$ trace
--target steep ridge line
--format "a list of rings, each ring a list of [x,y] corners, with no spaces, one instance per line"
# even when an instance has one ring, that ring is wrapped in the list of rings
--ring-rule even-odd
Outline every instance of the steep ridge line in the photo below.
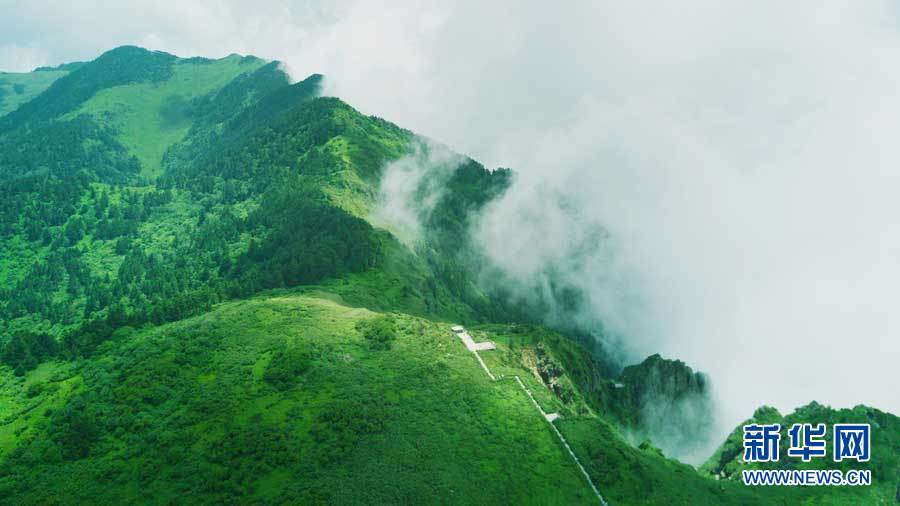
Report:
[[[528,390],[519,376],[515,374],[514,379],[529,398],[542,417],[550,426],[588,483],[601,505],[605,506],[609,506],[607,502],[603,497],[587,472],[563,435],[553,423],[560,416],[555,413],[546,413],[537,402],[530,390]],[[486,350],[497,349],[493,342],[476,343],[473,339],[463,327],[457,325],[452,327],[452,332],[458,336],[463,342],[467,349],[473,353],[481,366],[485,371],[492,381],[499,381],[503,376],[495,377],[478,353],[479,350]]]

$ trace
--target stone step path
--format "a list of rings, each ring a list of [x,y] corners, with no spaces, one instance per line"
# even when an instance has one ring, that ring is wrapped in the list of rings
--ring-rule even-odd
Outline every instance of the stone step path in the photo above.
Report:
[[[517,374],[514,378],[520,387],[527,395],[532,403],[542,416],[546,420],[573,460],[582,474],[585,478],[602,506],[608,506],[608,504],[601,494],[584,467],[573,451],[565,438],[553,422],[561,417],[558,413],[546,413],[537,402],[530,390],[527,389],[524,383]],[[452,326],[452,331],[461,339],[469,351],[473,353],[484,370],[492,381],[496,381],[504,377],[499,378],[495,377],[478,353],[478,351],[491,350],[496,349],[496,345],[490,341],[480,343],[476,343],[474,340],[462,326]]]
[[[492,380],[496,381],[496,378],[489,369],[481,357],[476,353],[480,350],[491,350],[496,348],[495,344],[489,341],[481,343],[475,343],[474,340],[462,326],[455,326],[451,328],[455,334],[461,339],[469,351],[471,351],[476,357],[481,366],[490,378]]]

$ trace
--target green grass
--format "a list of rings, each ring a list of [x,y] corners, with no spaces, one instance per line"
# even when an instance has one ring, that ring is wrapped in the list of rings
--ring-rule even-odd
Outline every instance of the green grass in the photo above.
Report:
[[[662,458],[652,449],[643,450],[629,446],[616,436],[612,426],[600,419],[581,418],[559,421],[558,426],[611,504],[622,505],[649,505],[653,504],[682,505],[713,504],[730,505],[757,504],[791,506],[884,505],[890,504],[896,486],[891,479],[869,487],[748,487],[737,481],[711,479],[700,475],[691,467],[675,460]]]
[[[175,192],[174,200],[157,213],[141,224],[136,240],[149,253],[160,253],[164,251],[171,250],[178,239],[187,237],[193,231],[200,208],[196,203],[192,202],[181,192]]]
[[[321,288],[330,293],[337,295],[343,303],[380,310],[397,310],[416,315],[441,318],[447,320],[468,321],[474,319],[472,309],[461,302],[455,297],[447,293],[439,286],[429,282],[429,271],[422,259],[416,256],[394,238],[382,233],[384,252],[384,262],[379,268],[326,280],[321,283]],[[311,289],[302,287],[300,291]]]
[[[773,408],[760,408],[752,418],[744,422],[732,432],[718,450],[700,469],[701,473],[714,475],[736,481],[740,479],[740,472],[745,469],[839,469],[845,472],[850,469],[867,469],[871,471],[874,483],[851,493],[841,488],[829,504],[842,504],[840,500],[858,500],[860,504],[877,504],[882,500],[895,494],[897,490],[897,470],[900,459],[900,421],[896,416],[863,406],[857,406],[851,409],[836,409],[813,402],[785,416]],[[788,429],[795,423],[823,423],[830,428],[834,423],[869,423],[872,428],[871,442],[872,459],[865,463],[849,462],[835,463],[830,458],[814,459],[807,463],[795,459],[785,458],[789,444]],[[774,464],[749,464],[742,462],[743,434],[741,426],[748,423],[780,424],[782,428],[780,447],[781,460]],[[826,440],[827,455],[833,455],[832,443],[829,436]]]
[[[0,460],[13,450],[19,441],[37,435],[47,424],[46,410],[59,409],[70,395],[83,383],[81,377],[71,374],[69,364],[48,362],[43,364],[23,377],[16,377],[6,371],[0,374]]]
[[[375,317],[376,313],[310,295],[283,295],[224,304],[208,315],[138,333],[125,340],[104,345],[99,356],[80,365],[91,406],[123,425],[105,427],[86,458],[22,467],[13,459],[11,480],[0,480],[0,497],[14,492],[23,504],[51,502],[72,503],[166,503],[189,493],[194,504],[219,503],[224,496],[277,503],[318,502],[333,504],[440,503],[593,504],[592,493],[541,417],[514,383],[492,383],[446,325],[396,313],[397,337],[390,350],[372,351],[354,327],[358,321]],[[262,378],[274,352],[286,346],[303,347],[314,356],[312,367],[287,390],[275,389]],[[1,369],[5,393],[23,390],[7,369]],[[49,403],[49,393],[42,393],[32,402]],[[37,438],[52,445],[52,435]],[[47,376],[40,368],[31,375]],[[178,456],[166,455],[182,447]]]
[[[370,218],[383,165],[407,153],[414,134],[378,119],[364,116],[334,99],[282,103],[290,110],[277,121],[249,123],[271,132],[227,137],[213,151],[232,149],[220,164],[210,157],[195,168],[169,164],[175,186],[153,205],[134,207],[127,193],[153,192],[165,151],[185,138],[197,113],[190,101],[219,89],[241,73],[256,70],[264,61],[231,57],[208,63],[180,60],[166,81],[103,88],[60,120],[86,113],[114,131],[117,138],[141,163],[143,177],[122,181],[106,176],[62,183],[59,202],[43,202],[45,186],[28,183],[31,195],[16,204],[0,246],[0,289],[34,276],[40,287],[21,285],[19,294],[0,303],[29,302],[0,322],[0,342],[19,329],[62,335],[82,322],[90,287],[106,284],[108,299],[89,313],[94,320],[107,317],[113,301],[132,314],[126,326],[111,334],[88,327],[61,355],[71,362],[45,362],[21,377],[0,365],[0,504],[597,504],[583,477],[512,376],[520,377],[544,411],[562,414],[559,426],[610,504],[888,504],[894,495],[897,457],[873,459],[877,485],[863,489],[751,489],[669,459],[651,447],[633,448],[622,436],[613,385],[614,367],[573,341],[539,326],[480,325],[469,328],[477,340],[495,340],[499,349],[480,354],[501,380],[493,383],[449,328],[450,324],[515,318],[485,296],[463,270],[471,259],[453,254],[465,240],[466,221],[504,182],[471,164],[451,183],[454,206],[441,206],[433,234],[412,252],[383,229],[348,236],[336,245],[359,251],[360,238],[372,240],[371,258],[346,270],[327,270],[304,281],[317,284],[265,292],[253,298],[223,303],[203,315],[154,328],[148,322],[170,321],[207,310],[211,303],[297,282],[237,275],[244,253],[278,231],[291,239],[320,231],[296,228],[306,217],[327,207],[300,207],[300,197],[272,207],[266,188],[283,186],[299,173],[304,185],[285,186],[293,196],[324,193],[328,204],[362,219]],[[309,251],[291,242],[291,248],[263,248],[265,273],[293,274],[292,261],[339,258],[328,249]],[[43,224],[51,233],[50,246],[24,241],[27,211],[37,204],[72,210]],[[12,89],[12,80],[31,80],[0,102],[0,114],[60,76],[43,72],[22,75],[0,74],[0,89]],[[86,280],[31,268],[58,254],[70,255],[72,272],[87,272]],[[896,419],[879,415],[878,448],[898,451]],[[739,470],[732,437],[717,456],[726,471]],[[108,233],[114,209],[129,214],[127,232]],[[110,208],[97,214],[92,194],[108,194]],[[868,417],[867,407],[849,413],[823,412],[830,417]],[[247,104],[235,99],[220,112],[238,114]],[[67,226],[82,222],[86,227],[70,240]],[[277,226],[253,225],[269,212]],[[205,130],[184,142],[204,143]],[[103,143],[89,137],[78,146]]]
[[[173,75],[169,80],[157,83],[140,83],[103,89],[79,108],[63,118],[71,118],[81,114],[89,114],[102,123],[117,129],[117,139],[141,162],[143,177],[154,177],[159,175],[163,156],[169,147],[184,138],[192,124],[192,118],[186,113],[190,100],[221,88],[240,74],[253,71],[265,64],[264,60],[242,61],[241,56],[234,55],[208,63],[178,63],[173,68]]]
[[[0,117],[16,109],[21,105],[29,101],[47,89],[54,81],[68,74],[68,71],[46,71],[23,73],[0,72]],[[20,94],[16,89],[21,90]]]
[[[11,288],[25,276],[33,264],[43,259],[43,254],[46,248],[36,248],[21,235],[16,235],[4,240],[0,241],[0,288]]]
[[[335,136],[321,148],[341,161],[342,169],[331,174],[328,181],[323,186],[323,190],[333,204],[358,217],[368,219],[375,204],[377,196],[377,185],[373,185],[372,178],[378,176],[384,161],[372,160],[372,152],[383,152],[391,159],[397,159],[409,150],[409,135],[382,127],[377,123],[366,123],[368,130],[364,130],[344,109],[338,109],[335,114],[338,122],[352,122],[348,135]],[[368,149],[360,149],[360,144],[365,145]]]
[[[270,504],[597,504],[588,485],[547,424],[510,376],[519,375],[545,411],[563,413],[557,424],[605,497],[614,505],[633,504],[877,504],[888,496],[889,481],[864,489],[748,488],[733,480],[715,480],[655,450],[633,448],[587,399],[565,371],[553,378],[554,390],[534,368],[537,355],[554,364],[588,359],[585,349],[541,328],[489,325],[472,329],[476,341],[492,339],[499,349],[480,353],[501,381],[491,381],[446,323],[394,312],[395,336],[388,349],[373,349],[360,332],[359,322],[377,318],[381,313],[344,304],[341,296],[319,288],[299,292],[273,291],[248,300],[224,303],[205,315],[128,334],[101,345],[93,358],[68,365],[47,362],[20,379],[0,366],[0,406],[7,415],[0,420],[0,502],[15,496],[17,504],[168,504],[190,496],[193,504],[249,503]],[[299,350],[310,362],[283,383],[270,383],[268,372],[280,362],[274,358],[287,349]],[[66,438],[74,422],[91,443],[83,455],[73,457]]]

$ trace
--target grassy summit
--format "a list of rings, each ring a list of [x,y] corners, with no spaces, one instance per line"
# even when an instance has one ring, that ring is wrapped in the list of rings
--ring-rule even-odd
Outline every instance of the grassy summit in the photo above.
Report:
[[[517,504],[597,504],[596,497],[551,428],[511,378],[520,377],[545,412],[563,415],[555,424],[610,504],[888,504],[896,490],[897,417],[866,408],[838,411],[815,405],[785,418],[804,421],[873,420],[879,425],[872,464],[876,485],[854,489],[750,489],[739,483],[734,434],[700,472],[663,454],[652,442],[630,445],[625,435],[651,432],[659,420],[646,417],[647,403],[670,402],[663,418],[692,428],[696,423],[678,409],[683,398],[704,400],[706,379],[682,363],[655,356],[622,371],[588,335],[557,333],[535,324],[542,303],[514,304],[478,283],[483,260],[469,241],[468,226],[511,183],[509,170],[491,171],[462,155],[440,182],[443,193],[429,194],[427,180],[409,196],[418,208],[419,235],[402,243],[372,211],[378,207],[382,173],[390,163],[416,156],[431,143],[383,119],[364,115],[338,99],[318,96],[322,77],[316,74],[293,85],[277,63],[239,55],[211,61],[123,46],[88,62],[21,74],[0,74],[0,504],[362,504],[385,503]],[[464,322],[478,338],[494,340],[498,349],[482,353],[487,366],[503,378],[492,382],[448,327]]]
[[[254,71],[267,62],[256,58],[233,55],[219,60],[192,59],[179,61],[171,67],[171,75],[164,81],[135,83],[101,89],[76,109],[63,116],[64,121],[86,114],[117,131],[115,137],[141,164],[141,175],[150,178],[160,175],[164,153],[173,145],[184,138],[192,126],[191,102],[218,90],[242,74]]]
[[[21,105],[28,102],[43,92],[56,80],[63,76],[67,75],[70,71],[59,69],[47,69],[38,71],[21,73],[0,72],[0,117],[16,109]]]
[[[408,502],[470,504],[597,504],[596,498],[546,423],[513,381],[491,381],[446,323],[400,313],[383,314],[345,304],[339,296],[313,288],[300,292],[279,292],[221,305],[203,316],[140,331],[124,327],[89,360],[45,363],[19,378],[8,369],[0,369],[0,463],[0,500],[20,504],[166,504],[188,496],[193,504],[252,503],[391,504]],[[592,363],[586,350],[559,335],[538,328],[493,325],[474,330],[477,339],[494,339],[499,349],[482,354],[496,374],[521,377],[545,411],[563,415],[556,423],[611,504],[797,504],[856,504],[863,497],[877,502],[884,490],[749,489],[733,481],[708,479],[651,447],[632,448],[580,388],[576,379],[563,372],[551,389],[535,371],[534,356],[542,355],[562,371],[574,361]],[[385,348],[366,339],[365,323],[390,318],[393,336]]]
[[[377,315],[365,309],[348,307],[320,295],[285,294],[226,304],[203,316],[123,336],[102,346],[92,360],[75,364],[47,363],[18,379],[7,370],[2,377],[5,426],[0,426],[0,452],[5,458],[0,496],[30,503],[79,502],[164,504],[188,494],[195,504],[215,504],[240,497],[262,501],[360,504],[413,502],[591,504],[591,492],[531,403],[511,384],[492,384],[445,324],[394,313],[396,335],[389,348],[373,347],[356,327]]]

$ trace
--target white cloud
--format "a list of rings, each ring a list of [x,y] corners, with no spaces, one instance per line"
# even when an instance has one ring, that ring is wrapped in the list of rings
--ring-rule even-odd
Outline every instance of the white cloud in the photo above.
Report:
[[[434,209],[444,193],[444,186],[457,168],[466,161],[464,157],[448,149],[444,146],[424,139],[416,139],[412,152],[388,164],[383,170],[381,178],[378,199],[370,219],[379,226],[389,230],[413,250],[421,235],[423,222]]]
[[[0,45],[0,70],[8,72],[27,72],[32,70],[40,64],[45,58],[37,48],[19,46],[14,44]]]
[[[900,342],[894,301],[900,281],[900,234],[897,230],[900,147],[900,48],[896,6],[881,1],[791,2],[696,1],[687,3],[593,2],[549,6],[544,2],[418,2],[311,4],[296,2],[122,2],[113,7],[28,2],[0,21],[0,47],[31,47],[42,64],[89,58],[111,46],[133,41],[184,55],[250,53],[285,61],[298,78],[315,71],[328,75],[329,90],[364,111],[391,119],[493,165],[511,166],[522,174],[513,193],[493,208],[506,226],[482,229],[489,251],[509,267],[510,275],[528,277],[548,262],[561,262],[599,225],[610,231],[612,239],[570,277],[590,294],[594,312],[618,330],[632,358],[658,350],[710,373],[732,423],[765,402],[787,409],[814,399],[842,407],[864,402],[900,413],[895,367]],[[575,217],[551,197],[561,194],[579,211]],[[0,50],[0,63],[22,67],[10,52]]]

